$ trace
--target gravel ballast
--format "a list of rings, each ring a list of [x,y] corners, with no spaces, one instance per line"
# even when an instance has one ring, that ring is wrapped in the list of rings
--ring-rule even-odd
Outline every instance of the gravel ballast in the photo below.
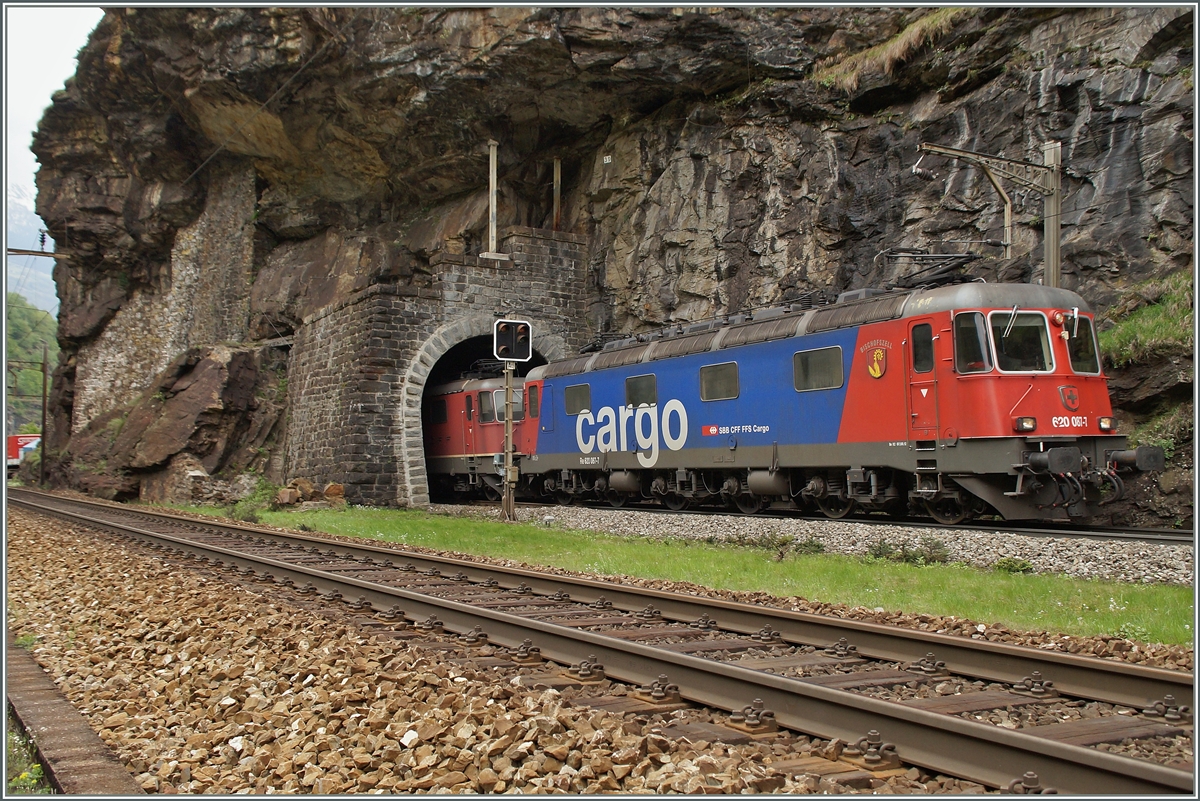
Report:
[[[895,546],[919,547],[926,538],[936,539],[947,549],[949,560],[988,569],[1003,558],[1027,560],[1035,572],[1064,574],[1070,577],[1144,583],[1168,583],[1190,585],[1195,579],[1192,547],[1181,545],[1049,536],[1027,536],[1001,530],[983,531],[937,527],[924,528],[856,523],[852,521],[790,519],[726,515],[670,514],[573,506],[556,507],[521,507],[517,511],[518,521],[571,529],[587,529],[620,536],[681,539],[732,544],[820,542],[825,552],[863,556],[881,539]],[[496,518],[494,508],[460,505],[435,505],[430,508],[434,513]]]
[[[374,641],[344,614],[323,614],[293,603],[283,591],[227,583],[220,575],[147,555],[63,523],[10,508],[8,522],[8,623],[16,638],[36,638],[30,651],[149,792],[575,792],[853,792],[818,775],[781,775],[770,763],[828,751],[831,745],[799,736],[787,744],[724,745],[670,740],[653,731],[669,720],[635,720],[565,704],[567,692],[531,690],[400,642]],[[949,618],[898,616],[819,605],[832,614],[1120,658],[1190,670],[1191,648],[1140,645],[1100,638],[1039,637]],[[863,789],[892,794],[980,792],[982,787],[911,770]],[[818,611],[797,599],[777,599],[758,593],[709,592],[719,597]],[[537,510],[538,519],[568,513],[611,514],[580,509]],[[689,585],[638,581],[662,589],[698,591]]]
[[[36,638],[30,652],[149,793],[523,792],[621,793],[698,792],[852,792],[818,775],[779,773],[770,762],[828,752],[830,743],[787,735],[788,743],[729,745],[673,740],[654,732],[668,720],[635,720],[593,709],[568,707],[559,691],[526,689],[402,643],[376,642],[348,622],[318,614],[211,574],[133,551],[58,522],[10,508],[8,515],[8,622],[15,638]],[[981,792],[981,786],[911,770],[872,784],[884,793]]]

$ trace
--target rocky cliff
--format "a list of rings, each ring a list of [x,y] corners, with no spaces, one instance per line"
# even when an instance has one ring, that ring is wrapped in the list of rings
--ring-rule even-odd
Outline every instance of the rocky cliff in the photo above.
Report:
[[[788,300],[812,289],[842,290],[883,284],[908,268],[877,256],[890,247],[984,251],[1003,235],[1003,205],[979,168],[964,162],[926,156],[933,182],[913,173],[922,141],[1041,164],[1044,141],[1063,143],[1062,279],[1099,309],[1125,308],[1138,287],[1193,268],[1193,11],[1189,8],[1125,8],[393,9],[110,9],[81,53],[78,72],[49,107],[35,139],[39,212],[69,259],[57,263],[62,361],[55,375],[51,453],[63,482],[98,473],[83,444],[116,415],[125,420],[207,359],[234,376],[255,367],[250,397],[275,397],[273,364],[304,320],[375,284],[426,287],[439,276],[439,254],[474,254],[486,248],[488,139],[499,142],[500,225],[551,228],[553,159],[562,161],[562,209],[558,227],[588,241],[587,328],[596,337]],[[205,460],[210,471],[233,470],[238,444],[188,447],[198,427],[161,446],[149,415],[125,461],[99,470],[129,492],[180,452]],[[978,261],[972,270],[989,280],[1036,281],[1042,276],[1043,199],[1036,193],[1010,184],[1014,207],[1013,257]],[[1142,363],[1174,359],[1170,380],[1129,407],[1132,423],[1161,412],[1164,398],[1191,397],[1191,340]],[[250,406],[233,393],[213,431],[256,431],[257,447],[270,451],[276,434],[240,421]],[[1190,460],[1180,475],[1190,505]]]

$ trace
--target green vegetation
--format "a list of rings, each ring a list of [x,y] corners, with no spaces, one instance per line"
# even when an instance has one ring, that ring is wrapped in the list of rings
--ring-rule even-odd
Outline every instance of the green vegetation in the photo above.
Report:
[[[7,374],[6,383],[8,408],[13,430],[26,428],[32,423],[40,428],[42,379],[41,366],[43,341],[48,347],[48,356],[51,373],[57,363],[58,349],[56,338],[57,322],[49,313],[32,307],[29,301],[19,294],[10,291],[7,295],[7,359],[12,369]],[[16,362],[36,362],[37,366]]]
[[[1130,445],[1149,445],[1162,447],[1167,460],[1171,460],[1179,450],[1181,446],[1191,442],[1194,435],[1194,407],[1192,402],[1186,402],[1176,405],[1168,405],[1156,415],[1136,427],[1129,437]]]
[[[242,522],[257,523],[262,521],[259,513],[269,508],[280,488],[265,479],[260,477],[254,491],[245,498],[231,506],[227,514],[231,519]]]
[[[1151,280],[1135,287],[1107,312],[1099,334],[1100,349],[1107,364],[1117,368],[1133,364],[1152,364],[1157,360],[1176,355],[1191,355],[1194,350],[1193,323],[1194,280],[1190,271],[1180,271],[1159,279]],[[1129,435],[1131,444],[1161,446],[1168,460],[1190,447],[1194,432],[1194,407],[1192,403],[1164,399],[1147,419],[1142,420]]]
[[[890,75],[895,68],[909,58],[922,46],[930,44],[950,30],[956,19],[965,14],[976,13],[974,9],[958,7],[949,7],[936,10],[914,21],[898,34],[887,41],[843,59],[823,62],[813,73],[812,79],[826,87],[837,87],[845,91],[853,91],[857,88],[860,76],[865,72],[880,71]]]
[[[37,643],[37,636],[32,634],[26,634],[18,637],[13,641],[15,646],[25,649],[30,649]]]
[[[1105,318],[1116,324],[1099,333],[1100,349],[1107,362],[1116,368],[1133,363],[1144,363],[1157,356],[1179,353],[1190,354],[1194,349],[1193,326],[1193,308],[1194,286],[1191,271],[1179,271],[1164,278],[1146,282],[1133,289],[1122,302],[1109,310]]]
[[[825,547],[823,543],[811,536],[803,541],[796,542],[793,547],[796,552],[800,554],[817,554],[825,552]]]
[[[53,790],[46,779],[40,765],[36,761],[36,753],[33,745],[19,726],[10,710],[6,710],[6,795],[37,794],[53,794]]]
[[[420,512],[353,507],[305,512],[260,511],[261,522],[296,529],[302,526],[329,533],[595,573],[691,582],[713,588],[765,592],[784,597],[796,595],[808,600],[935,615],[949,615],[1026,630],[1043,630],[1080,636],[1144,630],[1143,641],[1178,644],[1192,642],[1193,597],[1191,587],[1078,580],[1059,576],[983,570],[959,564],[864,559],[823,553],[802,553],[798,546],[781,556],[768,548],[617,537],[593,532],[562,530],[546,526],[431,515]],[[936,538],[909,551],[938,554]]]
[[[1027,560],[1019,558],[1007,557],[1003,557],[993,564],[993,570],[1009,573],[1029,573],[1033,572],[1033,565]]]
[[[888,540],[881,538],[868,548],[868,555],[871,559],[892,561],[916,565],[943,564],[949,562],[949,551],[943,542],[934,537],[924,536],[916,547],[912,547],[906,541],[895,545]]]

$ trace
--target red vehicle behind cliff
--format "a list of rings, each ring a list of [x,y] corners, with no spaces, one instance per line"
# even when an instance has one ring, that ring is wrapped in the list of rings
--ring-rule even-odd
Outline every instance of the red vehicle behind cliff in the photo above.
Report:
[[[7,470],[9,478],[15,474],[25,454],[35,449],[40,445],[41,434],[19,434],[7,436]]]

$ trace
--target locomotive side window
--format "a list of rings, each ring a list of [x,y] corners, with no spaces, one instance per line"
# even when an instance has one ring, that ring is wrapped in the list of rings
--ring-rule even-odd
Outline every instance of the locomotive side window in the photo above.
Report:
[[[467,421],[473,421],[473,395],[469,394],[465,398],[465,412]]]
[[[1046,318],[1039,313],[1027,312],[994,312],[989,315],[992,337],[995,346],[997,367],[1004,372],[1049,372],[1053,366]]]
[[[1076,373],[1085,374],[1100,374],[1100,368],[1092,322],[1089,318],[1077,317],[1078,329],[1071,317],[1067,319],[1066,326],[1071,335],[1068,341],[1068,349],[1072,368]]]
[[[589,411],[591,408],[590,393],[590,383],[565,387],[564,394],[565,410],[568,415],[577,415],[584,411]]]
[[[514,389],[513,394],[513,418],[514,422],[524,420],[523,393]],[[497,422],[505,422],[505,390],[496,390],[494,392]]]
[[[954,319],[955,364],[957,372],[963,373],[989,372],[992,368],[987,339],[987,332],[983,314],[976,312],[958,314]]]
[[[427,405],[427,422],[434,424],[442,424],[447,422],[447,402],[445,398],[435,398]]]
[[[721,364],[704,366],[700,370],[700,396],[703,401],[712,401],[734,399],[739,396],[739,381],[738,366],[736,362],[730,362]]]
[[[932,371],[934,366],[934,356],[932,326],[928,324],[921,324],[913,327],[912,332],[912,350],[913,370],[917,373],[926,373]]]
[[[490,392],[480,392],[479,399],[480,423],[487,423],[494,422],[496,418],[492,395]]]
[[[830,347],[796,353],[793,358],[794,376],[794,386],[797,391],[804,391],[839,388],[843,383],[842,351],[840,346]]]
[[[539,388],[536,384],[528,388],[527,392],[528,398],[527,405],[530,419],[535,419],[539,417]]]
[[[652,374],[648,375],[634,376],[626,379],[625,383],[626,405],[634,407],[645,405],[657,405],[656,375]]]

